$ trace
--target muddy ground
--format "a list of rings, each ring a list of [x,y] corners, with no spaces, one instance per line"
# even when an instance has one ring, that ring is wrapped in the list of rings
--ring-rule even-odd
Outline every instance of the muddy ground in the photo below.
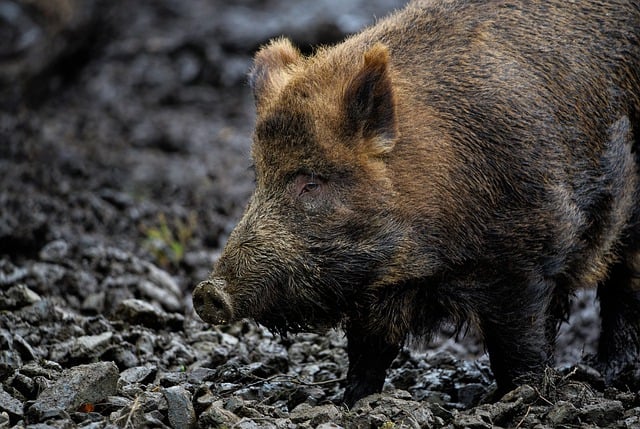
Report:
[[[350,411],[340,406],[347,363],[344,338],[340,330],[280,338],[249,322],[221,327],[207,326],[193,313],[189,290],[206,275],[252,190],[248,155],[254,107],[244,78],[254,50],[272,36],[287,34],[308,53],[315,45],[333,43],[404,2],[391,0],[310,0],[291,2],[279,0],[143,0],[135,2],[104,0],[0,0],[0,427],[103,427],[335,428],[504,427],[640,427],[639,393],[603,388],[599,374],[579,362],[596,347],[598,322],[592,291],[576,298],[572,320],[561,328],[556,370],[549,370],[542,386],[522,386],[495,404],[480,403],[493,387],[488,361],[473,332],[460,339],[442,338],[422,350],[406,349],[394,362],[383,393],[363,400]]]

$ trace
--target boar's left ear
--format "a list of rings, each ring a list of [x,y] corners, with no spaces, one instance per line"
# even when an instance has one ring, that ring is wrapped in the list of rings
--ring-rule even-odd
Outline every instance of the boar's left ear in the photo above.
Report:
[[[364,54],[364,63],[352,79],[348,82],[344,95],[344,103],[348,132],[354,133],[370,145],[365,149],[373,155],[378,155],[388,152],[393,148],[397,134],[397,128],[394,93],[389,70],[389,52],[387,47],[381,43],[377,43]]]
[[[303,58],[297,48],[286,38],[273,39],[268,45],[264,46],[255,54],[253,66],[249,73],[249,83],[253,90],[255,100],[258,105],[266,96],[276,93],[282,89],[289,80],[291,71],[290,66]]]

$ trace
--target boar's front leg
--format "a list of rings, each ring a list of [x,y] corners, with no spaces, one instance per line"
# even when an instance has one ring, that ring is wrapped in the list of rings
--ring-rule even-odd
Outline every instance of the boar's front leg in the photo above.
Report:
[[[508,392],[518,384],[535,380],[541,375],[545,367],[551,364],[553,359],[553,338],[549,334],[549,325],[557,325],[557,319],[553,313],[552,298],[554,287],[546,282],[539,282],[526,282],[524,288],[515,288],[511,285],[503,288],[494,286],[490,292],[485,291],[484,295],[490,298],[479,307],[480,326],[498,389],[496,394],[501,395]]]
[[[351,322],[345,327],[348,343],[347,349],[349,361],[349,367],[347,377],[347,384],[344,395],[343,401],[346,406],[352,407],[357,400],[371,394],[381,392],[386,375],[386,371],[400,350],[400,345],[388,343],[383,336],[368,332],[359,322]]]

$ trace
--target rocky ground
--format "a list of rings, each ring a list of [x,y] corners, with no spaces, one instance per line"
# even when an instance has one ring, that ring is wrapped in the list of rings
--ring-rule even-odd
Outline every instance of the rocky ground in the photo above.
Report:
[[[495,403],[481,404],[482,398],[492,390],[492,374],[473,332],[457,341],[443,337],[424,350],[406,349],[393,364],[383,394],[367,398],[348,411],[339,405],[347,363],[344,338],[340,331],[280,338],[249,322],[222,327],[207,326],[193,313],[189,290],[206,276],[252,189],[248,155],[253,117],[252,99],[244,83],[252,52],[270,37],[286,33],[307,52],[315,45],[334,42],[403,3],[398,0],[355,1],[210,0],[0,0],[0,428],[21,427],[325,428],[339,428],[640,427],[639,393],[603,388],[599,375],[587,366],[574,364],[594,349],[598,323],[591,293],[581,294],[574,304],[574,318],[561,329],[557,370],[549,370],[541,386],[522,386]]]

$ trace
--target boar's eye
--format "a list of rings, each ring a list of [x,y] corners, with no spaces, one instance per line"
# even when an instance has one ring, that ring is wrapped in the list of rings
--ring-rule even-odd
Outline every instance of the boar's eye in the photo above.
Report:
[[[300,193],[301,194],[303,194],[309,192],[313,192],[317,190],[320,186],[318,183],[312,182],[308,182],[310,183],[305,184]]]
[[[322,180],[312,174],[299,174],[295,180],[295,195],[299,197],[305,194],[311,194],[319,192],[322,186]]]

